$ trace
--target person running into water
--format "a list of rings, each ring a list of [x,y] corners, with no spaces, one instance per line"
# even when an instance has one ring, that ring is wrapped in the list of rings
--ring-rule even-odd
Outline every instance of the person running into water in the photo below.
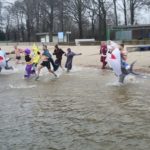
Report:
[[[107,55],[106,57],[107,53],[107,46],[105,42],[103,42],[105,41],[101,42],[100,50],[100,54],[101,54],[100,60],[102,63],[102,68],[100,69],[105,69],[105,67],[107,63],[106,59]]]
[[[68,73],[72,68],[73,57],[78,55],[82,55],[82,53],[77,54],[73,52],[72,52],[70,48],[67,49],[67,54],[64,55],[68,58],[67,59],[66,62],[65,67],[67,70]]]
[[[18,48],[17,46],[14,46],[14,52],[16,56],[16,64],[22,64],[24,63],[19,61],[21,61],[21,53],[23,53],[23,50]]]
[[[34,54],[32,60],[33,64],[32,65],[32,71],[34,74],[35,72],[36,74],[37,66],[39,63],[41,58],[41,54],[38,47],[34,44],[32,49]]]
[[[55,64],[54,60],[53,59],[51,54],[50,53],[49,51],[50,57],[49,58],[49,62],[52,64],[54,72],[55,70],[56,72],[59,67],[59,64]],[[47,46],[45,45],[42,46],[46,48],[44,49],[47,49],[48,52]]]
[[[131,67],[130,66],[127,62],[127,50],[125,50],[124,45],[125,44],[120,44],[119,46],[121,57],[121,68],[127,70]]]
[[[52,57],[49,51],[48,50],[46,45],[43,45],[43,49],[42,58],[43,61],[42,62],[38,68],[38,71],[36,79],[37,81],[39,79],[39,75],[42,68],[46,67],[50,73],[51,73],[56,77],[58,76],[54,73],[55,72],[51,70],[50,62],[52,61]]]
[[[0,73],[3,67],[7,70],[13,70],[13,67],[8,65],[8,63],[10,59],[6,59],[8,58],[6,56],[10,54],[12,54],[7,52],[6,52],[0,48]]]
[[[26,48],[28,49],[25,49],[24,53],[25,51],[25,55],[26,69],[25,67],[26,74],[23,76],[26,78],[30,78],[31,74],[33,74],[32,69],[32,59],[30,55],[31,52],[30,49]]]
[[[62,57],[64,53],[65,55],[65,52],[61,49],[57,46],[59,45],[55,45],[55,49],[53,53],[53,55],[57,56],[56,57],[55,64],[57,64],[63,69],[61,62],[62,62]]]

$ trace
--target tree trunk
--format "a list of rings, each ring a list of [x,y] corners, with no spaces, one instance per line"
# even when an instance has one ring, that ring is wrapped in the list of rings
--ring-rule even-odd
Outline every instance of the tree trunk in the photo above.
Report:
[[[83,37],[83,32],[82,21],[83,23],[82,18],[82,10],[81,6],[82,8],[81,4],[82,5],[81,1],[77,2],[79,3],[78,12],[78,16],[79,20],[78,24],[79,28],[79,38],[82,39]]]
[[[27,33],[27,41],[30,42],[31,40],[30,25],[30,22],[28,17],[26,21]]]
[[[134,10],[135,12],[134,7],[134,1],[132,0],[130,0],[130,14],[131,20],[130,18],[131,22],[131,25],[135,24],[134,23]]]
[[[51,6],[51,10],[50,17],[50,21],[49,30],[50,42],[53,42],[53,29],[54,15],[54,8],[52,4]]]
[[[114,5],[114,9],[115,19],[115,25],[118,26],[118,18],[117,11],[116,0],[113,0]]]
[[[61,21],[61,31],[64,32],[64,0],[61,0],[62,4],[61,5],[61,19],[60,17]]]
[[[124,16],[124,21],[125,25],[129,24],[127,22],[127,9],[126,0],[123,0],[123,4]]]
[[[100,0],[98,2],[98,17],[99,21],[98,19],[99,26],[98,24],[99,30],[99,35],[98,36],[100,41],[101,39],[101,4]]]

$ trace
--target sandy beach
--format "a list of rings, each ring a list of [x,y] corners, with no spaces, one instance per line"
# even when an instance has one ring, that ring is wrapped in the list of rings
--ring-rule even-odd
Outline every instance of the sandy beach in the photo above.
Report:
[[[67,51],[67,48],[69,47],[76,53],[82,53],[82,55],[74,58],[74,65],[86,67],[92,67],[100,69],[101,67],[99,51],[99,46],[59,46],[59,47],[65,51]],[[137,51],[133,52],[128,52],[128,62],[130,63],[136,60],[137,61],[135,65],[135,69],[141,72],[145,72],[150,73],[150,65],[149,61],[150,55],[150,51],[142,52]],[[9,52],[13,50],[13,45],[9,46],[3,45],[1,45],[1,48]],[[22,49],[28,48],[32,48],[32,46],[19,45],[18,47]],[[55,46],[48,46],[48,50],[49,49],[52,54]],[[64,56],[63,60],[63,64],[64,64],[66,59]],[[39,48],[42,49],[42,45],[39,45]],[[13,57],[13,56],[14,55],[10,56]]]

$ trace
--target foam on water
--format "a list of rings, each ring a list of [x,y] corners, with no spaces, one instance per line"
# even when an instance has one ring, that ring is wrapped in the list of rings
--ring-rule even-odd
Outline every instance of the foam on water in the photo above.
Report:
[[[37,87],[35,86],[37,85],[22,85],[24,84],[20,85],[9,84],[9,87],[12,89],[29,89]]]
[[[112,86],[119,87],[124,85],[124,84],[117,81],[113,82],[110,82],[106,83],[106,86]]]

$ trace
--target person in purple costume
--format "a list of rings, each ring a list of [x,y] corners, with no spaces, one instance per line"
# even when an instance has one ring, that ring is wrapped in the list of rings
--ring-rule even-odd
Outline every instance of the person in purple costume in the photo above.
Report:
[[[31,53],[30,49],[26,48],[28,49],[25,49],[24,53],[25,51],[25,57],[26,65],[25,69],[26,73],[24,76],[26,78],[30,78],[30,77],[32,73],[32,58],[30,57],[30,53]]]
[[[64,55],[68,58],[67,59],[65,65],[65,67],[67,70],[68,73],[72,68],[73,57],[78,55],[82,55],[82,53],[75,54],[77,53],[72,52],[70,48],[67,49],[67,54]]]

